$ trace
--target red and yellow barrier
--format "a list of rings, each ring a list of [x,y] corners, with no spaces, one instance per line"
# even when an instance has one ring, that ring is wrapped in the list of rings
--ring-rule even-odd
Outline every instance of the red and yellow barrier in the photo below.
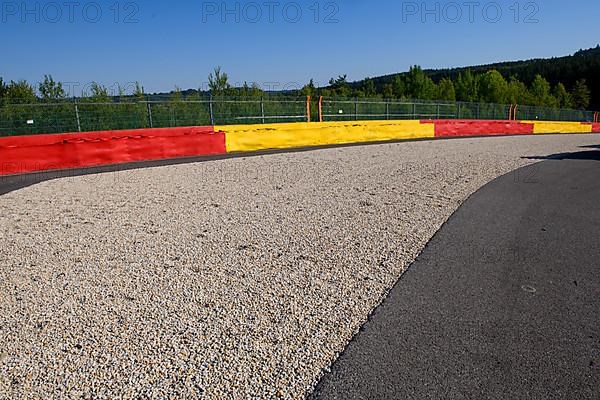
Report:
[[[434,138],[435,134],[433,125],[423,123],[417,120],[404,120],[400,121],[365,121],[306,123],[288,123],[257,125],[216,126],[215,130],[226,132],[226,146],[227,152],[242,152],[269,149],[278,149],[317,146],[369,142],[379,142],[383,141]]]
[[[539,121],[522,121],[525,123],[532,124],[534,128],[533,134],[556,134],[563,133],[561,134],[574,133],[592,133],[592,126],[590,123],[572,122]]]
[[[0,138],[0,175],[4,175],[31,172],[75,168],[182,157],[221,154],[225,153],[225,133],[215,132],[213,127],[182,127],[180,128],[166,128],[78,133],[23,136],[17,136]]]
[[[435,127],[435,136],[440,138],[447,137],[482,136],[507,135],[534,134],[534,125],[517,121],[495,120],[436,120],[431,122]]]
[[[600,123],[531,121],[455,120],[394,120],[390,121],[358,121],[217,126],[165,128],[21,136],[16,136],[0,138],[0,175],[95,166],[131,162],[254,151],[343,144],[457,137],[567,133],[600,133]]]

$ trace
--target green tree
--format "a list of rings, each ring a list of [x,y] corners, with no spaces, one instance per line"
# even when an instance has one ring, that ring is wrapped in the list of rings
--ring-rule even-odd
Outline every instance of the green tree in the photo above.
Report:
[[[143,86],[142,87],[138,81],[137,83],[136,81],[134,90],[133,95],[138,101],[143,100],[145,100],[146,95],[145,94]]]
[[[36,99],[35,89],[27,81],[21,80],[16,82],[12,80],[6,89],[5,97],[14,102],[19,102],[23,103],[30,102],[34,102]]]
[[[440,80],[438,85],[439,89],[439,99],[446,101],[456,101],[456,94],[454,85],[453,81],[448,78],[444,78]]]
[[[4,99],[7,95],[8,86],[7,88],[7,86],[1,77],[0,78],[0,101]]]
[[[557,101],[559,107],[564,108],[572,108],[573,106],[572,96],[568,92],[565,87],[562,83],[558,83],[553,90],[553,94]]]
[[[390,99],[394,98],[394,88],[393,84],[389,84],[389,83],[384,85],[382,94],[385,99]]]
[[[455,85],[456,96],[459,101],[474,102],[479,101],[479,90],[478,79],[474,76],[470,70],[467,70],[464,75],[460,72],[457,79]]]
[[[252,97],[260,97],[264,96],[264,91],[262,90],[257,82],[254,82],[250,85],[249,90],[249,95]]]
[[[489,103],[498,103],[503,104],[507,102],[508,88],[508,83],[498,71],[494,70],[491,70],[479,77],[480,100]]]
[[[530,104],[530,95],[527,86],[522,82],[514,75],[509,78],[507,89],[507,102],[511,104],[519,104],[523,105]]]
[[[541,75],[537,74],[534,79],[531,86],[531,93],[534,99],[536,105],[551,107],[557,107],[557,101],[551,93],[551,87],[549,82],[544,78]]]
[[[311,97],[315,96],[317,92],[316,89],[313,79],[310,79],[309,83],[304,86],[301,90],[302,95],[307,96],[311,96]]]
[[[407,76],[406,82],[407,94],[414,99],[431,100],[435,99],[437,96],[437,88],[434,82],[423,71],[420,66],[416,65],[411,67]]]
[[[377,90],[375,84],[373,80],[367,77],[363,82],[361,88],[364,94],[364,97],[376,97],[377,93]]]
[[[239,91],[241,96],[245,97],[249,97],[250,95],[251,90],[249,85],[248,85],[247,81],[244,81],[244,83],[242,87]]]
[[[404,81],[402,77],[400,76],[395,76],[393,82],[392,81],[393,91],[394,97],[399,98],[397,99],[404,98],[406,94],[406,86]]]
[[[56,82],[51,75],[44,75],[44,80],[39,85],[39,93],[43,100],[48,101],[64,99],[66,95],[61,82]]]
[[[119,84],[117,86],[117,90],[119,98],[119,101],[123,102],[127,100],[127,96],[126,89]]]
[[[94,104],[80,105],[80,112],[81,124],[92,130],[96,130],[117,129],[122,127],[125,120],[119,114],[120,108],[116,108],[109,104],[111,99],[109,95],[109,90],[104,86],[96,82],[92,82],[89,88],[84,90],[85,102]]]
[[[328,88],[323,88],[322,90],[321,88],[319,92],[321,96],[326,97],[330,97],[334,95],[334,93],[332,89]]]
[[[575,84],[572,91],[572,98],[573,106],[578,109],[587,109],[590,103],[590,99],[591,95],[590,90],[588,87],[585,79],[579,79]]]
[[[177,86],[175,86],[175,89],[171,92],[170,96],[170,100],[173,102],[179,102],[183,101],[183,96],[181,88]]]
[[[104,86],[96,82],[92,82],[90,88],[90,92],[89,97],[92,101],[96,102],[101,103],[109,102],[110,97],[109,94],[108,89]]]
[[[208,78],[209,82],[209,90],[213,96],[221,96],[226,94],[230,91],[231,87],[227,73],[223,72],[220,66],[215,67],[213,72],[209,74]]]
[[[148,107],[153,107],[149,104],[143,104],[147,99],[143,86],[140,83],[136,81],[133,91],[133,99],[139,104],[134,104],[128,112],[130,113],[133,118],[130,120],[137,121],[137,126],[133,126],[136,128],[139,127],[149,127]],[[160,115],[161,106],[155,106],[155,109],[158,115]],[[155,123],[153,120],[153,124]]]
[[[334,79],[330,79],[329,84],[331,88],[333,95],[343,97],[349,97],[351,92],[350,88],[347,81],[347,75],[341,75]]]

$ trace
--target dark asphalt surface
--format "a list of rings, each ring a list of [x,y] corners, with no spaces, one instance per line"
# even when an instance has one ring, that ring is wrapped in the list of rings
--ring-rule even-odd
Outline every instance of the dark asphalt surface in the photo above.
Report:
[[[600,150],[554,156],[549,160],[519,170],[495,180],[472,196],[451,218],[435,236],[341,356],[310,397],[318,399],[600,399]]]

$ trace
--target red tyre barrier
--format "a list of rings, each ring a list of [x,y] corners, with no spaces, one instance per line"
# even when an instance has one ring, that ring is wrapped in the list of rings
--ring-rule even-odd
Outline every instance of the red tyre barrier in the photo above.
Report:
[[[529,123],[524,123],[516,121],[496,120],[491,120],[487,121],[481,120],[434,120],[435,128],[435,137],[453,137],[476,136],[516,135],[521,134],[534,134],[534,125]]]
[[[23,136],[0,138],[0,175],[5,175],[59,169],[64,169],[133,162],[195,156],[221,154],[225,154],[225,133],[215,132],[213,127],[179,127],[148,129],[58,134]]]
[[[592,123],[592,132],[595,133],[600,133],[600,123]]]

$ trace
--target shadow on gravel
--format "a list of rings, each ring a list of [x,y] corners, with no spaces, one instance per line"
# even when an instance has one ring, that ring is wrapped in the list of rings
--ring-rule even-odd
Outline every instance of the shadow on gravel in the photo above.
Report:
[[[600,151],[584,151],[580,152],[559,153],[546,156],[528,156],[522,157],[523,159],[536,160],[587,160],[600,161]],[[592,148],[595,146],[581,146],[584,147]],[[596,147],[600,149],[600,145]]]

